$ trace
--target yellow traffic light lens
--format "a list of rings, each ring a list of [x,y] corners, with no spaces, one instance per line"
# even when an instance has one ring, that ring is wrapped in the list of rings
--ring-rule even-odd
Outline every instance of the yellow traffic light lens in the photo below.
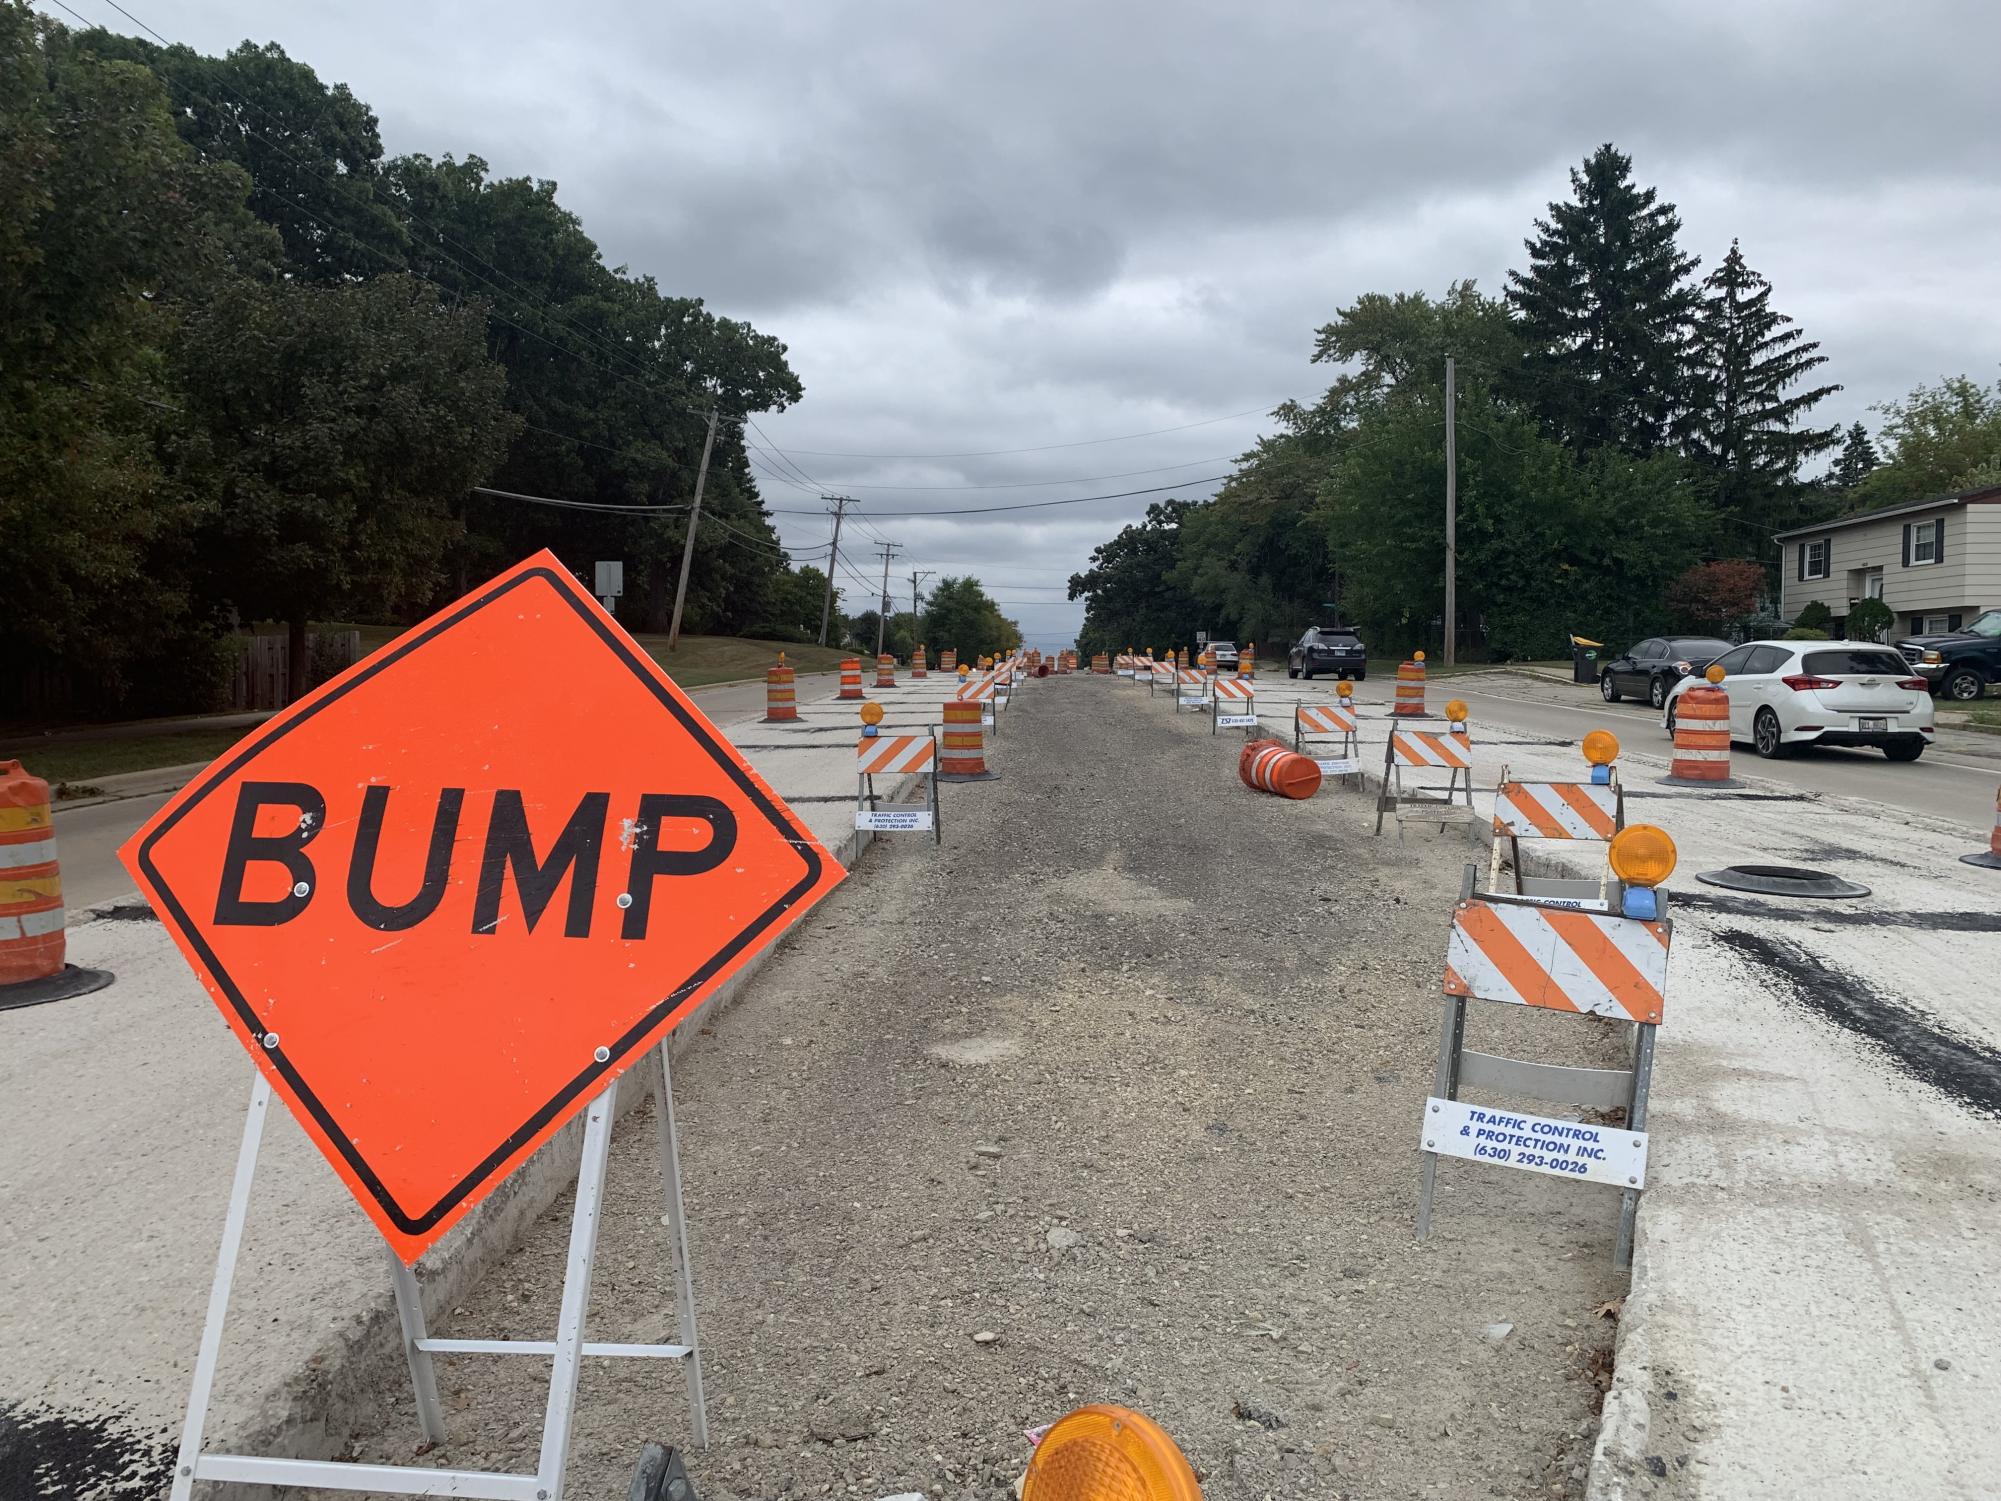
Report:
[[[869,725],[875,725],[880,723],[885,715],[881,704],[874,702],[867,702],[859,710],[860,718]]]
[[[1665,831],[1653,825],[1635,824],[1621,830],[1610,842],[1609,859],[1613,870],[1620,880],[1629,885],[1653,888],[1664,882],[1674,871],[1678,859],[1675,844]]]
[[[1470,710],[1465,701],[1458,699],[1453,699],[1447,703],[1445,711],[1447,719],[1456,723],[1462,723],[1467,720]]]
[[[1054,1423],[1038,1444],[1023,1482],[1022,1501],[1200,1501],[1202,1492],[1189,1464],[1171,1438],[1158,1425],[1137,1412],[1110,1405],[1092,1405],[1078,1409]]]
[[[1713,664],[1706,669],[1704,676],[1711,685],[1722,684],[1726,676],[1725,670],[1718,664]]]
[[[1616,736],[1605,730],[1594,730],[1586,735],[1582,743],[1582,752],[1586,760],[1594,766],[1607,766],[1616,761],[1620,747]]]

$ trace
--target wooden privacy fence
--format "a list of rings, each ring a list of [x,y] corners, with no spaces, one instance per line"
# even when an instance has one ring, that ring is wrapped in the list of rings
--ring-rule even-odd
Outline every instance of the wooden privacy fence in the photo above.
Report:
[[[261,634],[245,637],[231,686],[229,708],[236,710],[274,710],[285,706],[290,660],[288,636],[277,634]],[[309,676],[309,684],[332,674],[360,657],[360,634],[358,630],[310,631],[307,636],[309,660],[321,669],[316,676]]]

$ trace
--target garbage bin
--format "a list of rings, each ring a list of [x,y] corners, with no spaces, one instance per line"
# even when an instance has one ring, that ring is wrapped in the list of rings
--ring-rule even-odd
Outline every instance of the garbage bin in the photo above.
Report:
[[[1573,653],[1574,681],[1578,683],[1594,683],[1597,679],[1597,665],[1598,653],[1603,643],[1574,635],[1570,637]]]

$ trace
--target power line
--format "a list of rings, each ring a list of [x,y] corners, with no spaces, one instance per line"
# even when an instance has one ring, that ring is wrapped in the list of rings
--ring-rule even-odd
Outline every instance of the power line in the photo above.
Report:
[[[1120,478],[1144,476],[1178,469],[1233,461],[1234,455],[1220,455],[1149,468],[1102,475],[1031,481],[1001,482],[988,484],[915,485],[844,482],[846,488],[867,490],[937,492],[1004,490],[1014,488],[1031,488],[1073,484],[1099,483]]]
[[[880,518],[970,515],[1082,504],[1098,501],[1127,498],[1219,482],[1229,479],[1229,474],[1182,481],[1177,484],[1158,486],[1110,494],[996,506],[933,510],[874,511],[867,514]]]
[[[999,450],[934,453],[868,453],[852,451],[824,451],[795,448],[788,452],[807,456],[879,459],[941,459],[991,457],[1100,445],[1174,433],[1255,415],[1266,415],[1280,403],[1275,402],[1267,406],[1161,429],[1109,437]]]

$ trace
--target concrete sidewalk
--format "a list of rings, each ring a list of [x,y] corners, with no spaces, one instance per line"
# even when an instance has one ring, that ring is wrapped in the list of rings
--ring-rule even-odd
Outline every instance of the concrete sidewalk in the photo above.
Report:
[[[52,1495],[124,1499],[158,1495],[179,1427],[252,1077],[245,1058],[155,920],[88,920],[70,930],[70,959],[117,974],[113,987],[80,1000],[2,1013],[0,1017],[0,1351],[0,1494],[12,1500],[19,1475],[40,1465]],[[267,1128],[209,1432],[211,1446],[326,1456],[333,1436],[360,1424],[350,1405],[375,1388],[383,1364],[402,1365],[383,1244],[288,1113],[277,1111]],[[761,725],[762,692],[722,713],[715,695],[697,701],[838,859],[851,853],[858,705],[802,696],[799,724]],[[572,1181],[579,1136],[563,1134],[424,1259],[425,1297],[446,1310]],[[879,694],[892,727],[935,724],[954,683],[938,675]],[[1029,683],[1002,720],[1008,734],[1036,690]],[[944,826],[950,839],[953,788],[944,788]],[[697,1025],[676,1032],[677,1048],[697,1037]],[[634,1087],[621,1098],[627,1108],[646,1096]]]
[[[1595,1501],[1645,1497],[1993,1497],[2001,1467],[2001,1427],[1991,1422],[2001,1384],[2001,1247],[1991,1233],[2001,1192],[2001,1019],[1992,1008],[1992,975],[2001,970],[2001,877],[1957,862],[1980,844],[1979,831],[1859,799],[1824,796],[1757,777],[1750,756],[1734,763],[1740,790],[1693,792],[1659,786],[1667,760],[1649,746],[1621,755],[1629,821],[1659,823],[1677,840],[1681,864],[1669,887],[1677,934],[1653,1088],[1649,1177],[1615,1380],[1588,1489]],[[1585,772],[1574,743],[1514,728],[1490,701],[1472,727],[1480,828],[1502,763],[1523,779],[1575,780]],[[1866,901],[1822,903],[1746,897],[1696,882],[1694,873],[1745,862],[1820,867],[1874,888]],[[1381,765],[1389,684],[1365,686],[1365,762]],[[1321,699],[1317,685],[1287,684],[1264,700]],[[1432,684],[1434,710],[1454,684]],[[1414,825],[1407,840],[1441,837]]]

